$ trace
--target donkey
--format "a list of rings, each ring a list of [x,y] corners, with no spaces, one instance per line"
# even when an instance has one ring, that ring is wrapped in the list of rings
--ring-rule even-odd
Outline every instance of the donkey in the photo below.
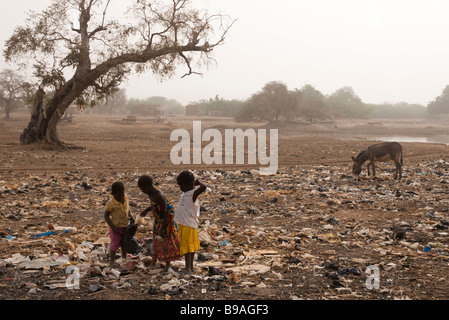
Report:
[[[366,161],[370,161],[367,166],[368,174],[369,177],[370,173],[369,167],[371,166],[373,171],[373,176],[375,176],[375,162],[386,162],[390,160],[394,161],[396,168],[394,177],[395,181],[398,177],[401,181],[403,160],[402,155],[402,147],[399,143],[395,142],[387,142],[370,146],[367,150],[361,152],[356,158],[352,157],[353,162],[353,166],[352,171],[354,175],[359,176],[362,170],[362,166]]]

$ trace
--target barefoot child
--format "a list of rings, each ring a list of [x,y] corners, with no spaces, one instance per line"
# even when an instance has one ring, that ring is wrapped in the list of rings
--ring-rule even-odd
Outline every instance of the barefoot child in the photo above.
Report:
[[[123,183],[119,182],[113,182],[111,189],[111,198],[106,204],[104,217],[107,223],[110,228],[109,233],[111,239],[110,246],[110,263],[112,266],[115,262],[115,256],[117,251],[121,246],[122,258],[126,258],[127,253],[122,244],[122,237],[125,229],[128,223],[128,219],[130,214],[129,205],[129,200],[125,193],[125,189]]]
[[[144,217],[148,212],[152,211],[154,219],[153,236],[153,257],[151,267],[155,267],[157,260],[167,263],[163,271],[164,273],[169,270],[171,261],[175,261],[181,259],[180,252],[180,244],[174,217],[175,213],[173,209],[173,205],[169,203],[162,192],[154,187],[152,178],[146,175],[139,177],[138,185],[142,192],[148,195],[152,205],[140,213],[139,216]]]
[[[178,206],[176,210],[175,220],[178,225],[179,231],[179,236],[181,243],[181,249],[180,254],[185,257],[185,267],[184,272],[188,274],[194,273],[193,262],[195,252],[200,249],[200,245],[198,237],[198,220],[200,212],[200,206],[198,196],[206,190],[206,186],[198,180],[196,180],[193,174],[189,171],[182,171],[177,178],[177,182],[180,188],[183,193],[180,198]],[[199,186],[199,188],[195,188],[195,186]]]

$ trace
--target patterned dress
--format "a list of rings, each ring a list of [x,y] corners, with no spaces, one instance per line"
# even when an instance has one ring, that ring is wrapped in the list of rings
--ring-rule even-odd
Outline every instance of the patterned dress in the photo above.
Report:
[[[161,262],[166,262],[175,261],[181,259],[180,250],[180,242],[177,229],[177,225],[174,221],[175,212],[172,204],[168,202],[166,206],[158,204],[152,202],[151,204],[153,209],[154,222],[153,233],[153,259],[157,259]],[[168,217],[166,227],[162,235],[163,236],[158,236],[158,232],[162,226],[165,212],[168,212]]]

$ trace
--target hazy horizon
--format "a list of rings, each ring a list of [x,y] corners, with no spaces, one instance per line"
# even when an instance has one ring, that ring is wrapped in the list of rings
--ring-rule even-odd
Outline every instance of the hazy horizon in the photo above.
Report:
[[[449,65],[446,61],[449,54],[449,21],[446,16],[449,2],[433,0],[424,2],[399,0],[391,1],[380,0],[375,3],[367,3],[354,0],[335,1],[321,0],[311,2],[282,0],[274,2],[249,0],[242,1],[192,0],[194,6],[229,15],[237,21],[231,29],[223,46],[216,48],[214,56],[218,64],[210,69],[201,69],[203,77],[194,75],[181,79],[186,70],[180,67],[175,78],[161,83],[151,74],[132,76],[126,86],[127,98],[142,99],[153,96],[161,96],[178,101],[183,104],[219,96],[225,99],[245,100],[258,91],[268,82],[277,81],[285,83],[291,91],[308,83],[326,95],[346,86],[351,86],[363,102],[376,104],[404,102],[425,105],[441,94],[445,86],[449,84]],[[5,4],[1,13],[2,27],[0,34],[2,52],[5,42],[12,34],[15,27],[23,24],[28,10],[41,11],[49,5],[50,0],[19,0],[12,3],[0,0]],[[0,69],[15,67],[6,64],[2,57]]]

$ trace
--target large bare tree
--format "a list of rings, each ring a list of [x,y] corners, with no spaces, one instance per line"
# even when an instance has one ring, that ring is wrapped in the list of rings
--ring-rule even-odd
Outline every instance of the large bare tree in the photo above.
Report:
[[[157,76],[168,78],[173,77],[178,66],[184,66],[186,71],[184,76],[199,73],[196,69],[213,60],[211,54],[216,47],[223,44],[228,31],[234,22],[226,16],[219,14],[209,14],[206,10],[194,9],[190,0],[168,0],[164,1],[140,0],[53,0],[50,6],[40,13],[30,12],[24,26],[17,27],[11,37],[7,40],[4,55],[6,60],[15,62],[24,67],[32,65],[34,76],[37,80],[39,88],[36,94],[30,122],[21,135],[21,143],[28,144],[40,141],[46,141],[56,145],[65,145],[59,139],[57,133],[57,124],[67,108],[73,103],[82,106],[93,106],[95,102],[117,91],[122,83],[133,72],[141,73],[152,72]],[[45,97],[45,90],[53,92],[50,97]]]

